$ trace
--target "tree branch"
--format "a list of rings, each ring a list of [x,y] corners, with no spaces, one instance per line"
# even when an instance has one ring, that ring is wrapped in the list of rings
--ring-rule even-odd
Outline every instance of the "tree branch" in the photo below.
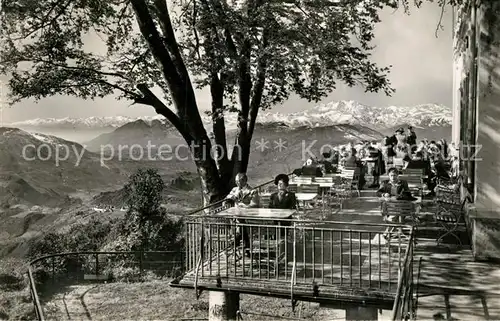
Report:
[[[153,55],[162,68],[163,74],[168,83],[174,97],[181,95],[185,84],[178,73],[168,51],[165,47],[147,7],[145,0],[130,0],[134,9],[141,33],[146,40],[150,48]],[[185,106],[177,106],[177,108],[185,109]],[[180,100],[174,99],[175,102]]]
[[[176,128],[190,146],[194,142],[192,137],[189,133],[186,127],[181,121],[179,117],[157,98],[155,94],[150,91],[146,84],[138,84],[137,89],[142,92],[144,96],[135,102],[139,103],[152,106],[158,114],[162,115],[168,119],[171,123]]]
[[[218,154],[216,159],[219,163],[219,170],[223,173],[227,172],[229,166],[228,159],[228,150],[227,146],[225,122],[223,109],[224,89],[223,84],[215,72],[211,78],[210,86],[212,99],[212,115],[213,131],[217,148],[217,152],[221,154]]]
[[[26,59],[22,59],[15,62],[19,63],[22,62],[41,63],[44,63],[49,65],[55,67],[73,70],[87,71],[90,72],[105,76],[108,76],[120,78],[127,81],[132,82],[131,79],[127,78],[124,74],[117,72],[109,72],[97,70],[93,68],[86,67],[80,66],[70,66],[62,64],[59,64],[52,61],[44,60],[40,59],[32,60]],[[0,64],[6,62],[10,62],[8,61],[1,61]]]
[[[56,7],[64,1],[61,0],[57,0],[54,4],[49,10],[45,16],[41,18],[41,22],[26,34],[20,37],[11,39],[15,41],[25,39],[32,35],[36,32],[51,24],[61,16],[65,13],[66,9],[74,2],[72,0],[68,0],[68,2],[62,7],[61,12],[60,12],[53,18],[49,20],[48,19],[49,17],[56,8]]]
[[[269,30],[265,29],[263,33],[262,40],[262,47],[261,51],[264,51],[259,58],[257,62],[257,67],[256,76],[257,80],[255,85],[252,91],[252,96],[250,106],[250,122],[248,132],[248,136],[253,138],[253,134],[258,113],[261,105],[264,88],[266,79],[267,59],[267,53],[265,52],[268,46],[268,34]]]
[[[153,55],[162,68],[162,72],[167,83],[175,105],[177,109],[178,117],[185,123],[187,128],[189,128],[189,132],[196,140],[203,141],[208,139],[207,133],[204,127],[196,102],[195,94],[187,72],[182,72],[186,69],[177,69],[168,50],[165,46],[170,47],[177,45],[171,44],[165,45],[161,38],[146,4],[145,0],[130,0],[134,9],[141,33],[146,40],[151,50]],[[165,41],[172,42],[176,42],[175,38],[170,38]]]
[[[167,48],[171,54],[172,60],[178,71],[179,75],[188,75],[188,73],[179,49],[173,29],[168,8],[166,4],[166,0],[154,0],[154,4],[157,12],[157,16],[159,20],[162,31],[165,38],[165,44]]]

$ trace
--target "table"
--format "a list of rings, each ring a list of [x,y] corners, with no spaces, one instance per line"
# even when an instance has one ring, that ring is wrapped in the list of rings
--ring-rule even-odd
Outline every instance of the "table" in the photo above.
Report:
[[[284,209],[259,208],[245,208],[231,207],[217,214],[217,216],[228,216],[235,217],[254,218],[277,219],[290,219],[295,212],[296,214],[296,210]]]
[[[305,202],[314,200],[318,195],[318,193],[295,193],[295,195],[298,201],[302,201]]]
[[[335,177],[342,176],[342,172],[337,172],[335,173],[328,173],[323,176],[324,177]]]
[[[397,197],[388,197],[390,198],[380,197],[381,205],[381,214],[385,217],[386,214],[390,222],[395,222],[390,217],[394,218],[398,217],[399,224],[404,225],[404,217],[410,216],[413,222],[418,223],[418,214],[420,210],[420,205],[422,201],[422,197],[416,197],[415,196],[416,200],[398,200]],[[392,210],[398,213],[391,212],[393,213],[388,214],[384,210],[384,204],[396,204],[398,205],[393,205]],[[398,228],[401,237],[402,236],[409,239],[409,236],[405,235],[401,227]],[[402,204],[408,204],[408,203],[417,205],[415,206],[417,207],[409,209]],[[390,227],[384,232],[384,235],[391,232],[396,228]]]
[[[241,231],[241,236],[247,251],[251,251],[253,258],[255,253],[259,254],[254,257],[260,257],[264,252],[268,255],[272,254],[276,256],[273,264],[277,263],[284,258],[284,244],[287,232],[286,223],[282,225],[282,220],[290,219],[297,210],[283,209],[257,208],[245,208],[231,207],[217,214],[217,216],[223,217],[225,216],[233,219],[235,226],[240,225]],[[264,219],[269,221],[267,222],[260,221],[255,223],[251,223],[252,219]],[[282,227],[274,229],[266,228],[266,225],[275,225]],[[269,247],[269,239],[273,240],[274,245]],[[245,244],[245,238],[253,245]],[[273,252],[278,248],[278,253]],[[263,243],[263,238],[267,241]]]
[[[335,182],[318,182],[306,183],[291,181],[290,184],[293,184],[299,186],[303,184],[304,185],[317,185],[321,188],[329,188],[335,185]]]

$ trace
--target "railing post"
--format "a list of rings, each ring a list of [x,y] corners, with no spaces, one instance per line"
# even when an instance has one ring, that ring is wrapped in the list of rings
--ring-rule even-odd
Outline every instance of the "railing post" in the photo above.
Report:
[[[52,265],[52,282],[54,285],[55,281],[55,256],[53,256],[51,261]]]
[[[141,249],[140,253],[139,262],[140,276],[144,275],[143,274],[143,257],[144,253]]]
[[[95,255],[95,270],[96,278],[99,274],[99,260],[97,252]]]

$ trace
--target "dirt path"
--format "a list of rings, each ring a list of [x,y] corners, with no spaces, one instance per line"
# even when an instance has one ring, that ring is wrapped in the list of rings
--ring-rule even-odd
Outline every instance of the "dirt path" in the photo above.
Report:
[[[68,287],[64,292],[58,293],[48,302],[44,306],[44,310],[46,315],[46,319],[53,320],[74,320],[85,321],[94,319],[90,312],[85,300],[86,300],[86,295],[91,291],[98,291],[100,286],[101,285],[76,285]]]

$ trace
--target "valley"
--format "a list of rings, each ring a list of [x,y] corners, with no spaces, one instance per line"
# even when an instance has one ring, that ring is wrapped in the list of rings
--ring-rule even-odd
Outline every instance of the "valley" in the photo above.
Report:
[[[21,257],[24,251],[16,249],[28,239],[46,230],[52,230],[91,215],[111,215],[109,210],[98,214],[95,209],[120,209],[124,204],[123,186],[130,175],[140,168],[156,168],[167,186],[163,196],[165,205],[177,213],[201,205],[200,184],[194,164],[187,148],[178,148],[186,144],[175,129],[159,116],[135,119],[120,117],[93,117],[86,119],[38,119],[10,124],[14,127],[0,128],[0,218],[2,225],[9,227],[0,233],[1,257],[15,253]],[[251,184],[256,185],[267,181],[279,173],[288,173],[301,166],[305,159],[341,144],[366,140],[380,140],[402,126],[413,125],[416,129],[418,139],[438,140],[450,136],[450,109],[443,106],[429,104],[410,107],[368,107],[352,101],[330,103],[297,113],[285,114],[262,111],[255,129],[248,173]],[[226,116],[228,144],[233,143],[236,132],[234,113]],[[159,153],[162,146],[168,147],[169,155]],[[210,130],[209,118],[205,118],[207,130]],[[66,137],[77,137],[78,141],[71,141]],[[52,133],[62,134],[65,138],[52,135]],[[113,215],[122,215],[118,210]]]

